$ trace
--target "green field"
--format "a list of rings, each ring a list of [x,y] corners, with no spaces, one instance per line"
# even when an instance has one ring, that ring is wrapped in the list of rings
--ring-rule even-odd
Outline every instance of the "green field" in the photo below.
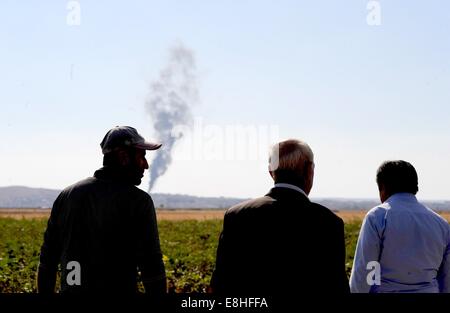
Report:
[[[222,224],[222,220],[215,220],[197,221],[193,220],[179,221],[163,221],[158,222],[159,227],[161,246],[163,252],[168,282],[169,292],[206,292],[214,265],[216,248]],[[28,219],[18,220],[7,218],[0,218],[0,292],[36,292],[35,282],[41,244],[46,225],[46,219]],[[346,224],[347,268],[347,273],[350,273],[356,242],[360,226],[360,220]]]

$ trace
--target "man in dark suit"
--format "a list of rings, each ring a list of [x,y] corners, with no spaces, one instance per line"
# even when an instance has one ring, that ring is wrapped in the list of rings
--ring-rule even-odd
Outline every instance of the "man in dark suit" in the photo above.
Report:
[[[305,293],[349,293],[348,279],[345,270],[345,246],[343,221],[328,209],[309,200],[308,195],[313,185],[314,169],[313,153],[308,145],[301,141],[292,139],[281,142],[273,147],[270,157],[269,171],[276,185],[263,197],[241,203],[231,208],[226,212],[218,246],[216,264],[211,281],[211,288],[213,292],[221,294],[271,294],[295,292]]]

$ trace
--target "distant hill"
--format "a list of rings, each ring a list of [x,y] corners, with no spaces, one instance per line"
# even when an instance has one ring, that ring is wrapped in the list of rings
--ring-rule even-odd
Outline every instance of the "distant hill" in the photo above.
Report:
[[[175,208],[180,209],[225,209],[230,207],[245,200],[241,198],[213,197],[200,197],[187,195],[177,194],[153,193],[151,195],[155,205],[157,208],[166,209],[171,209]]]
[[[0,187],[0,208],[51,208],[60,191],[60,190],[37,188],[33,188],[21,186],[10,186],[8,187]],[[151,195],[156,207],[168,209],[185,209],[189,208],[196,209],[225,209],[244,200],[240,198],[210,197],[201,197],[177,194],[152,193]]]
[[[32,188],[21,186],[10,186],[8,187],[0,187],[0,207],[13,208],[47,208],[51,207],[54,201],[58,195],[60,191],[58,190],[38,188]]]
[[[61,190],[37,188],[32,188],[21,186],[10,186],[8,187],[0,187],[0,208],[50,208]],[[156,207],[163,209],[225,209],[247,199],[238,198],[216,197],[201,197],[178,194],[152,193],[152,197]],[[367,210],[379,204],[379,201],[374,199],[357,199],[335,198],[313,198],[313,201],[317,202],[335,211],[352,210]],[[450,201],[424,201],[426,205],[435,210],[440,211],[450,211]]]

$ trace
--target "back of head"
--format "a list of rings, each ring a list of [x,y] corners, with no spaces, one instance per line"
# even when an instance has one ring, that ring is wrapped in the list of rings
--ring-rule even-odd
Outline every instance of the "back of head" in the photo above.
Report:
[[[272,147],[269,160],[269,169],[276,183],[289,183],[298,185],[302,188],[306,188],[311,174],[311,169],[314,163],[314,156],[312,151],[308,144],[300,140],[290,139],[278,143]]]
[[[385,161],[378,169],[376,179],[379,189],[384,188],[387,194],[392,195],[396,193],[409,193],[416,194],[418,191],[418,176],[416,171],[414,167],[408,162],[401,160],[396,160],[394,161]]]

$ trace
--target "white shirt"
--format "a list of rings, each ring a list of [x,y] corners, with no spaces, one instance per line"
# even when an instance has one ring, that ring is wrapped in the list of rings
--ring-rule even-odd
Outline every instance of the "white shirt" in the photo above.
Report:
[[[363,221],[357,244],[350,282],[351,293],[382,292],[450,292],[450,227],[448,222],[430,209],[419,203],[414,195],[410,193],[397,193],[388,198],[384,203],[370,210]],[[381,280],[379,285],[367,282],[367,277],[374,267],[367,269],[367,264],[372,261],[379,262],[381,270]]]

